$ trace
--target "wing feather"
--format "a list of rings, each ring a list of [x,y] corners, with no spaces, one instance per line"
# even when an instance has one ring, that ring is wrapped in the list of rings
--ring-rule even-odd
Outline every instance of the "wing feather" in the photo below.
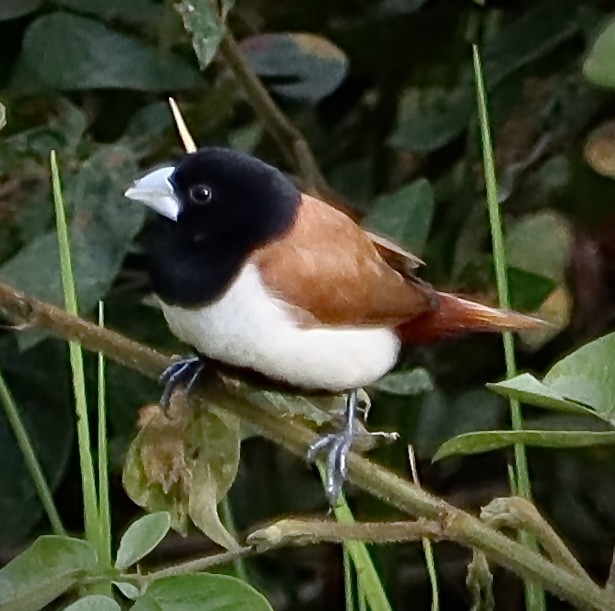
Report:
[[[322,324],[357,326],[362,325],[396,325],[409,319],[437,308],[437,296],[431,286],[396,270],[383,259],[369,234],[365,232],[346,215],[317,199],[304,194],[295,225],[285,237],[260,249],[255,254],[255,260],[267,287],[287,303],[302,310]]]

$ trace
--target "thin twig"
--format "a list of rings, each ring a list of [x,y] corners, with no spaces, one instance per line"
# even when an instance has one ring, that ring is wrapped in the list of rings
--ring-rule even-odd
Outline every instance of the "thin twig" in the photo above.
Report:
[[[418,541],[423,538],[438,539],[443,536],[443,528],[438,522],[421,519],[413,521],[377,522],[361,522],[345,523],[319,519],[308,520],[293,518],[278,521],[268,526],[252,532],[246,539],[247,543],[265,549],[287,544],[294,545],[305,545],[325,542],[342,543],[349,541],[359,541],[369,543],[398,543],[412,541]]]
[[[427,536],[422,539],[422,543],[426,565],[430,581],[432,593],[432,598],[431,611],[439,611],[440,606],[439,599],[439,593],[438,582],[433,546]],[[413,482],[419,487],[421,486],[419,478],[415,455],[413,445],[408,445],[408,455]]]
[[[203,571],[232,562],[238,559],[246,557],[257,552],[254,547],[246,546],[234,550],[212,555],[171,566],[143,575],[123,575],[122,577],[128,580],[135,580],[141,583],[150,583],[160,578]]]
[[[493,561],[511,570],[523,578],[538,581],[556,595],[582,608],[603,611],[612,611],[614,604],[613,597],[595,584],[554,564],[536,552],[521,545],[467,513],[424,491],[401,477],[355,453],[350,453],[348,460],[350,482],[407,514],[441,522],[445,527],[447,538],[465,546],[481,550]],[[158,376],[170,361],[169,357],[128,339],[119,334],[68,314],[56,306],[33,299],[7,285],[0,283],[0,311],[11,321],[19,324],[29,322],[59,337],[79,340],[86,349],[96,352],[101,351],[109,358],[153,377]],[[206,405],[206,396],[221,392],[217,399],[226,410],[239,416],[259,433],[297,455],[303,456],[317,434],[303,424],[268,412],[252,403],[249,396],[234,394],[218,383],[205,388],[193,399]]]
[[[481,510],[481,519],[494,528],[500,530],[504,528],[512,528],[518,530],[524,530],[532,534],[542,546],[554,563],[590,581],[592,580],[572,553],[550,525],[541,515],[533,504],[521,497],[504,497],[493,500]]]
[[[227,35],[220,45],[220,51],[235,77],[242,87],[251,105],[269,132],[277,142],[286,158],[294,165],[305,184],[305,188],[310,192],[323,195],[331,191],[302,132],[296,127],[277,105],[261,81],[248,64],[238,44],[229,30]]]

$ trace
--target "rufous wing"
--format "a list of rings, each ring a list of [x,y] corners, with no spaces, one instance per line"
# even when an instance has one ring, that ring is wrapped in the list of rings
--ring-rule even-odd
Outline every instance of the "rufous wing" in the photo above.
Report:
[[[283,238],[261,248],[255,253],[254,258],[266,286],[282,300],[308,315],[301,318],[303,322],[309,324],[310,318],[317,323],[345,326],[376,325],[395,325],[424,313],[435,310],[439,305],[435,292],[429,285],[401,274],[384,260],[369,235],[344,214],[318,199],[304,194],[294,227]]]

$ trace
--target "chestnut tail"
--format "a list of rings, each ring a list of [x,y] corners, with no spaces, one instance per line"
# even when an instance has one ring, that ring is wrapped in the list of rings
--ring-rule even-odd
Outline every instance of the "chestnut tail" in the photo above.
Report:
[[[452,294],[438,292],[439,308],[435,311],[425,313],[399,326],[398,333],[404,343],[426,343],[468,332],[487,332],[516,331],[535,328],[548,324],[539,319],[513,311],[506,311],[491,307],[456,296]]]

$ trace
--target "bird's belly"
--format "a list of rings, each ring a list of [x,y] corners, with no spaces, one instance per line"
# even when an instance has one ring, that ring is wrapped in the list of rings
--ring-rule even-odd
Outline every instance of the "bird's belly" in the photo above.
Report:
[[[223,296],[214,303],[198,308],[185,308],[162,303],[163,312],[171,329],[176,336],[208,357],[236,366],[250,368],[267,376],[299,387],[337,391],[360,387],[374,382],[391,369],[396,362],[400,347],[400,342],[394,331],[387,327],[349,327],[329,326],[304,328],[296,323],[287,307],[267,291],[255,266],[251,264],[245,267]]]

